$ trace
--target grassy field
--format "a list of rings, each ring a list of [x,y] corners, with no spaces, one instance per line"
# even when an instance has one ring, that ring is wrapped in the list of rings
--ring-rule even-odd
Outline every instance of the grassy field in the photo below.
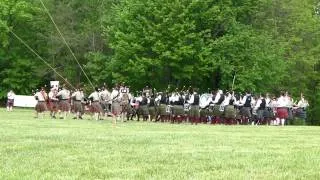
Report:
[[[320,179],[320,127],[270,127],[264,126],[220,126],[179,124],[165,124],[145,122],[136,122],[120,123],[113,127],[111,121],[69,120],[34,119],[31,110],[17,110],[7,114],[4,109],[0,109],[0,179]]]

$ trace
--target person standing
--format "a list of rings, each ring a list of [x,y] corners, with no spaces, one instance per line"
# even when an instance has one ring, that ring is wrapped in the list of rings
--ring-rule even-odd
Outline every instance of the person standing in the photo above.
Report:
[[[111,95],[111,99],[112,103],[111,108],[113,119],[113,124],[116,124],[116,122],[120,115],[121,111],[120,100],[121,102],[120,97],[120,89],[118,85],[112,90]]]
[[[60,115],[60,119],[66,119],[67,115],[67,114],[70,110],[70,105],[69,101],[70,95],[70,91],[66,89],[66,86],[64,85],[61,91],[58,92],[57,97],[59,97],[59,105]]]
[[[53,88],[52,88],[48,95],[49,97],[49,102],[50,116],[51,118],[56,119],[56,116],[55,116],[58,110],[58,104],[59,100],[56,96],[58,92],[57,93],[57,89]]]
[[[309,105],[308,101],[307,101],[302,93],[301,92],[301,97],[299,98],[301,98],[298,103],[297,106],[297,113],[298,117],[304,121],[304,123],[305,123],[307,116],[306,110]]]
[[[200,97],[196,90],[194,88],[192,93],[191,91],[192,94],[189,101],[187,102],[191,105],[190,114],[189,112],[189,117],[191,121],[191,124],[195,123],[197,126],[197,123],[199,123],[200,114],[199,107]]]
[[[213,109],[213,120],[210,122],[213,124],[220,124],[222,122],[223,110],[223,103],[225,100],[225,95],[224,95],[222,90],[218,90],[214,96],[214,100],[211,102],[214,104]]]
[[[75,119],[82,119],[81,114],[82,116],[83,108],[82,102],[84,98],[84,97],[83,93],[79,90],[81,89],[76,89],[76,91],[72,94],[73,104],[75,116],[74,120]]]
[[[265,116],[263,115],[265,115],[266,105],[266,100],[262,94],[260,94],[260,96],[257,101],[254,108],[257,113],[257,121],[254,123],[257,125],[261,124],[264,120]]]
[[[121,121],[124,122],[125,120],[125,118],[127,118],[129,111],[130,104],[129,106],[130,99],[126,88],[122,89],[121,93],[120,98],[121,114],[120,112],[121,116]]]
[[[142,114],[143,120],[143,121],[147,121],[149,116],[148,102],[148,98],[146,97],[146,93],[142,93],[142,97],[138,99],[137,99],[139,103],[139,114],[137,115],[138,117],[138,122],[140,118],[140,114]]]
[[[277,100],[277,116],[276,120],[278,126],[280,123],[283,127],[285,124],[285,122],[288,117],[288,105],[287,98],[286,98],[284,93],[281,93],[281,95]]]
[[[252,116],[251,112],[253,101],[252,103],[253,99],[251,94],[248,90],[246,94],[243,98],[241,103],[242,107],[240,111],[242,116],[242,123],[246,124],[252,121]]]
[[[169,101],[169,98],[168,98],[166,93],[160,92],[158,96],[158,97],[154,100],[159,102],[159,108],[158,106],[157,116],[156,114],[157,118],[156,121],[160,121],[163,122],[169,119],[168,114],[166,111],[167,106]]]
[[[15,97],[15,92],[14,94],[13,90],[10,90],[7,94],[7,110],[8,112],[13,110],[14,101]]]
[[[102,107],[105,113],[105,117],[106,116],[111,112],[111,94],[108,90],[107,87],[103,87],[102,90],[99,95],[100,96],[101,104]]]
[[[35,119],[36,118],[37,118],[40,116],[38,115],[43,113],[43,116],[42,116],[44,119],[44,113],[47,109],[46,101],[47,99],[47,94],[44,89],[43,87],[39,90],[41,91],[37,91],[34,96],[37,101],[38,101],[35,107],[36,113]]]
[[[103,110],[100,103],[99,90],[98,88],[95,88],[95,91],[88,96],[90,97],[88,97],[91,101],[91,105],[93,113],[94,113],[95,119],[96,120],[98,121],[102,114],[103,114]]]

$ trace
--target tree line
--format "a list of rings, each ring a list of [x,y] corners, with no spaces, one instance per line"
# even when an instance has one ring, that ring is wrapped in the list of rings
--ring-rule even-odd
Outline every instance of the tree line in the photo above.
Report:
[[[164,90],[169,83],[174,87],[195,86],[203,90],[219,88],[240,91],[250,90],[261,93],[267,92],[276,93],[287,89],[296,99],[303,92],[310,102],[308,124],[320,125],[320,68],[319,60],[320,52],[320,4],[315,0],[215,0],[211,1],[187,0],[83,0],[42,0],[93,84],[98,85],[105,83],[111,86],[118,82],[125,82],[133,89],[141,89],[146,85]],[[37,59],[7,28],[11,29],[62,75],[75,85],[82,84],[89,87],[88,81],[68,50],[39,0],[1,0],[0,5],[0,98],[4,100],[9,89],[13,89],[17,94],[30,94],[31,90],[52,80],[62,80],[53,70]]]

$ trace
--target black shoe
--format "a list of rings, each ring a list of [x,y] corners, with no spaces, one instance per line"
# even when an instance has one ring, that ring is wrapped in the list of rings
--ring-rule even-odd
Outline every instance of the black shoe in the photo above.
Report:
[[[56,119],[56,116],[52,116],[53,119]]]

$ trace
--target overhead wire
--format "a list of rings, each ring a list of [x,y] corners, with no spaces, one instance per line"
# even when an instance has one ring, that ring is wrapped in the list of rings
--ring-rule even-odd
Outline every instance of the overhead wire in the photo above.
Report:
[[[94,90],[94,88],[93,83],[91,81],[87,75],[87,74],[84,70],[76,57],[74,53],[70,47],[66,40],[62,34],[59,28],[55,22],[51,14],[45,5],[42,0],[39,0],[41,3],[47,14],[51,20],[60,36],[63,41],[72,55],[74,59],[77,63],[83,73]]]
[[[76,89],[71,83],[58,72],[57,72],[55,68],[54,68],[44,59],[32,48],[21,38],[8,27],[0,21],[8,31],[16,37],[21,43],[35,55],[45,64],[49,67],[60,77],[69,85],[74,89]]]

